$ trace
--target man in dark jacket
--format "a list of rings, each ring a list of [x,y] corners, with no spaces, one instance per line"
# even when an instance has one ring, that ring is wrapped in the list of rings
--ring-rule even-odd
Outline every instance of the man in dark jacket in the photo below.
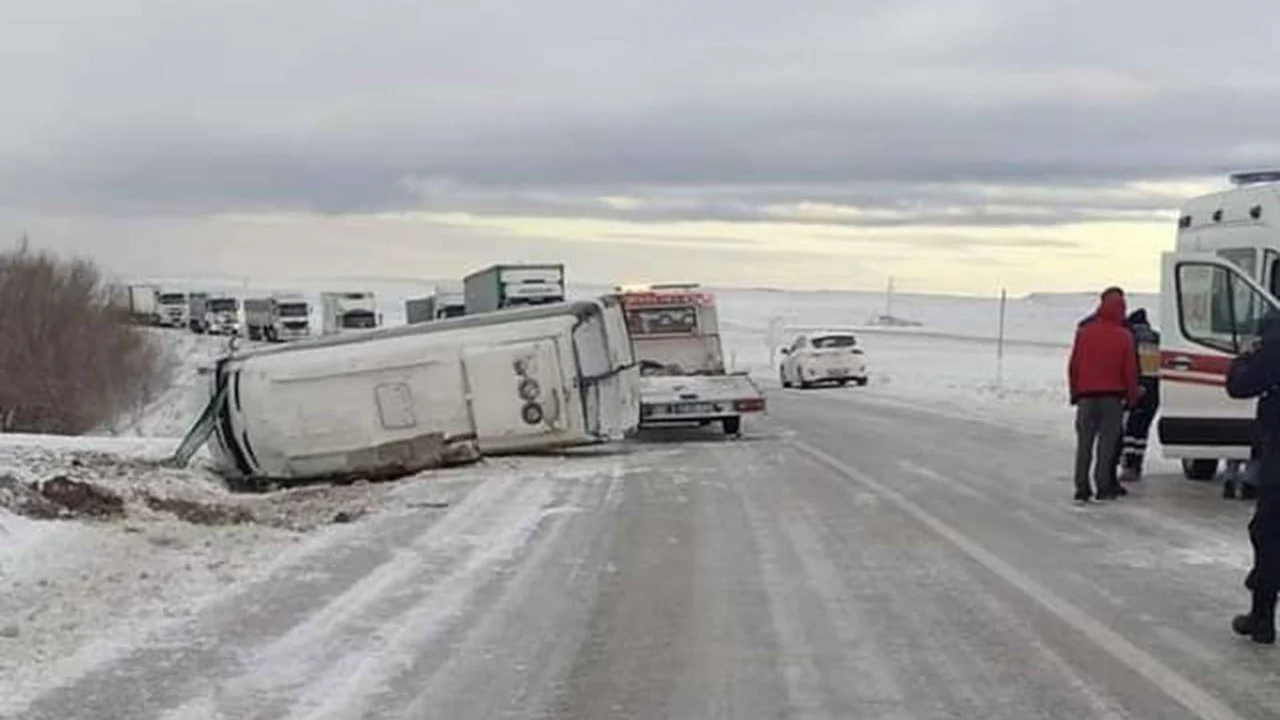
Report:
[[[1255,642],[1269,644],[1275,643],[1275,612],[1277,595],[1280,591],[1280,450],[1276,445],[1276,433],[1280,426],[1280,361],[1280,316],[1273,314],[1263,319],[1260,331],[1262,342],[1233,361],[1227,376],[1227,393],[1234,398],[1258,398],[1255,423],[1259,459],[1256,470],[1257,499],[1254,515],[1249,525],[1249,534],[1254,553],[1253,566],[1246,579],[1246,587],[1253,593],[1250,613],[1236,617],[1231,625],[1238,634],[1250,636]]]
[[[1160,405],[1159,358],[1160,334],[1150,325],[1145,308],[1139,308],[1129,315],[1127,324],[1135,342],[1140,385],[1142,389],[1142,396],[1137,405],[1129,409],[1125,424],[1121,465],[1123,472],[1120,479],[1124,481],[1135,481],[1140,479],[1142,474],[1149,431]]]
[[[1082,323],[1077,330],[1068,367],[1068,380],[1071,403],[1076,406],[1077,449],[1074,476],[1077,502],[1088,502],[1093,496],[1089,480],[1089,467],[1093,464],[1097,498],[1101,500],[1115,499],[1122,494],[1116,475],[1116,454],[1121,434],[1124,410],[1137,404],[1141,392],[1138,380],[1133,337],[1125,326],[1125,303],[1122,293],[1103,293],[1095,319]]]

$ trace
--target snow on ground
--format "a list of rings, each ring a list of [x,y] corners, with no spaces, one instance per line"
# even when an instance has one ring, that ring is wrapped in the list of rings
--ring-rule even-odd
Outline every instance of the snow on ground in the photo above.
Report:
[[[151,437],[182,437],[203,408],[207,395],[207,377],[200,373],[200,369],[211,365],[216,358],[226,353],[228,346],[228,337],[200,335],[183,330],[148,328],[147,331],[155,334],[169,350],[173,366],[172,384],[164,393],[139,411],[120,418],[110,427],[103,430],[100,434],[120,436]],[[241,345],[245,347],[258,344],[242,341]]]
[[[35,522],[0,512],[0,583],[7,591],[0,595],[0,717],[44,691],[70,681],[171,633],[190,635],[187,625],[211,604],[228,600],[283,574],[304,572],[309,558],[327,556],[363,538],[385,523],[431,524],[432,515],[463,504],[481,481],[493,486],[494,503],[531,481],[576,479],[590,485],[616,472],[617,459],[588,452],[584,458],[548,457],[495,459],[467,468],[426,472],[399,482],[302,489],[244,499],[247,504],[267,506],[271,520],[288,521],[294,509],[317,520],[306,531],[257,523],[204,527],[163,516],[132,517],[122,522]],[[438,545],[445,549],[489,538],[441,537]],[[349,521],[329,522],[338,509],[348,511]],[[453,518],[469,519],[473,512],[462,512]]]

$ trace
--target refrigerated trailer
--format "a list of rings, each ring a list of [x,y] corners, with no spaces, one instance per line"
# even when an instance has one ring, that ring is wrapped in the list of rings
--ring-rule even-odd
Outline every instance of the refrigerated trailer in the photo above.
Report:
[[[109,299],[112,305],[127,313],[130,320],[139,324],[154,325],[160,324],[159,297],[159,290],[156,286],[147,284],[114,284],[109,287]]]
[[[392,477],[490,454],[505,454],[618,440],[635,430],[639,416],[639,377],[621,307],[614,299],[602,299],[323,337],[304,343],[237,352],[222,358],[209,370],[209,399],[204,412],[172,459],[183,465],[207,440],[221,472],[235,485],[246,487],[331,478]]]

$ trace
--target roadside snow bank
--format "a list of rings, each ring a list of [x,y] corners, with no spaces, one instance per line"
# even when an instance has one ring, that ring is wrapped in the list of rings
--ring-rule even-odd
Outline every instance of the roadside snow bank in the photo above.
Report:
[[[184,330],[151,328],[147,330],[160,336],[167,347],[174,363],[172,384],[164,393],[138,412],[118,419],[113,425],[100,431],[100,435],[146,437],[182,437],[201,412],[207,399],[206,376],[199,374],[199,369],[210,365],[227,352],[229,340],[226,336],[211,336],[195,334]],[[247,348],[262,344],[241,340],[240,347]]]

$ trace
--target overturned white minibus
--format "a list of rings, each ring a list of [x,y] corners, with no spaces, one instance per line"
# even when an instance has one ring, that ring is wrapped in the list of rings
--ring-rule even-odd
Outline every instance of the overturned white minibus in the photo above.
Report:
[[[354,477],[387,478],[472,459],[479,454],[501,454],[612,441],[633,433],[639,422],[639,375],[622,309],[616,299],[603,299],[520,309],[322,338],[228,355],[211,369],[211,400],[173,459],[183,465],[207,439],[221,472],[235,485],[253,488],[264,484]]]

